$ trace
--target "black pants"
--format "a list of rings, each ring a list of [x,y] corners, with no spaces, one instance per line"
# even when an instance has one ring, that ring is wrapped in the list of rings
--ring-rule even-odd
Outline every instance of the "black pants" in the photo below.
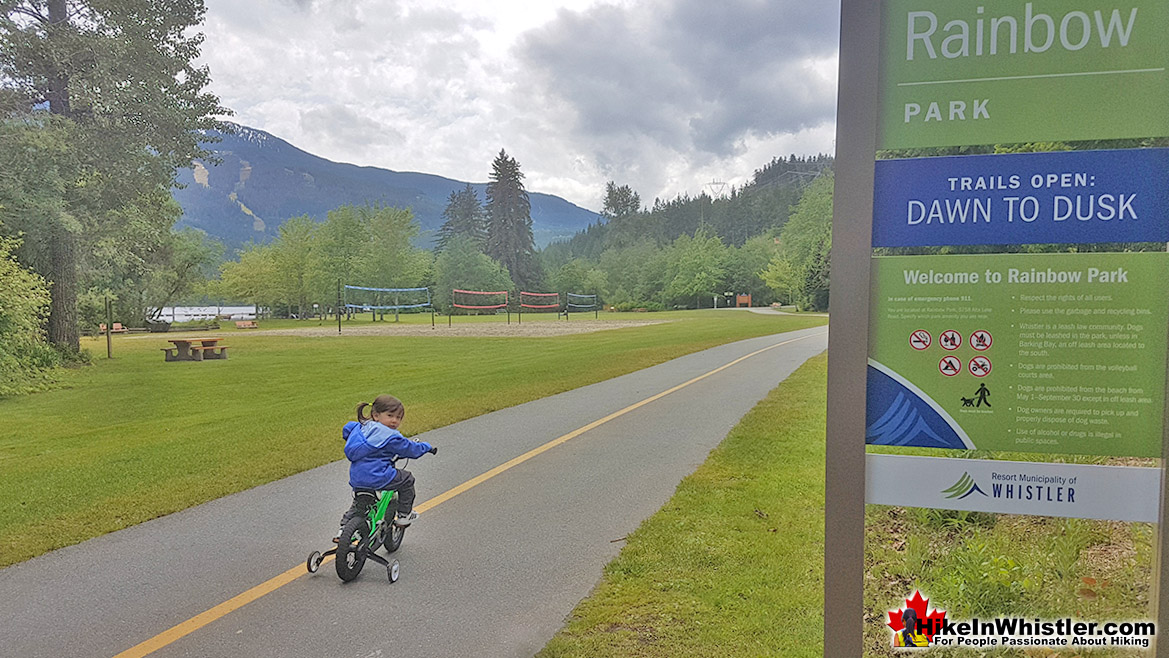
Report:
[[[398,468],[397,476],[382,491],[396,491],[399,497],[398,508],[398,515],[408,515],[412,510],[415,498],[415,477],[408,471]],[[351,507],[346,511],[341,520],[342,528],[352,518],[366,515],[371,507],[376,503],[376,492],[371,490],[359,489],[354,491],[354,501]]]

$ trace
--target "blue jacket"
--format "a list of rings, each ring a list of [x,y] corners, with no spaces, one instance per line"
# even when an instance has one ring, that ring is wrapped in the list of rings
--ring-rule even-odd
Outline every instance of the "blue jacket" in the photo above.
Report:
[[[431,450],[432,446],[425,442],[415,442],[408,439],[398,431],[389,428],[377,422],[369,421],[360,424],[354,420],[343,425],[342,436],[346,441],[344,450],[346,457],[351,461],[349,486],[356,489],[384,490],[394,479],[398,472],[391,461],[397,457],[412,459],[417,458]]]

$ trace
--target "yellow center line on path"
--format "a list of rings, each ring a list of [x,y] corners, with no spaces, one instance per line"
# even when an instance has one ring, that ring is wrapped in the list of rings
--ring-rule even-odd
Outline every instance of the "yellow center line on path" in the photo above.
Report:
[[[710,371],[606,416],[538,447],[416,506],[415,510],[421,513],[431,509],[518,465],[601,425],[733,366],[745,360],[775,348],[805,339],[822,336],[822,332],[789,340],[769,346],[743,356]],[[300,564],[139,644],[118,654],[112,658],[141,658],[169,645],[205,626],[305,575],[307,571],[304,564]],[[323,561],[322,565],[331,561],[331,557]]]

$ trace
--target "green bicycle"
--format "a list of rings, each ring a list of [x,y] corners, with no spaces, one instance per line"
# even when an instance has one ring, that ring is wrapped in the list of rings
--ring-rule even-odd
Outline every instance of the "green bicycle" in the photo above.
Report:
[[[342,581],[349,582],[358,576],[367,560],[372,560],[386,567],[390,583],[396,582],[399,577],[399,564],[397,560],[389,561],[374,552],[383,545],[389,554],[397,551],[403,539],[406,528],[393,523],[398,504],[397,492],[362,492],[355,493],[357,497],[367,496],[373,499],[365,516],[357,516],[346,523],[341,532],[337,547],[323,552],[313,551],[307,559],[307,571],[314,574],[319,568],[325,556],[335,554],[336,571]]]

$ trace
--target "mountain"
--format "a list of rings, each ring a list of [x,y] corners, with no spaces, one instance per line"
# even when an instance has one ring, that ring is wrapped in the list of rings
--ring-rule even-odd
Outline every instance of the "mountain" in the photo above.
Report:
[[[264,131],[237,125],[234,134],[214,134],[222,140],[207,146],[220,162],[197,161],[192,169],[180,170],[173,196],[184,211],[178,227],[190,226],[203,230],[232,249],[251,241],[266,242],[276,236],[280,225],[289,218],[306,214],[323,221],[328,211],[346,204],[376,204],[411,209],[422,227],[421,246],[429,245],[443,221],[442,214],[451,192],[462,189],[467,183],[429,174],[405,172],[333,162],[304,151]],[[599,215],[553,195],[530,192],[534,239],[539,248],[556,239],[569,237],[600,219]],[[484,202],[486,183],[471,184]],[[490,162],[483,163],[485,171],[490,169]]]

